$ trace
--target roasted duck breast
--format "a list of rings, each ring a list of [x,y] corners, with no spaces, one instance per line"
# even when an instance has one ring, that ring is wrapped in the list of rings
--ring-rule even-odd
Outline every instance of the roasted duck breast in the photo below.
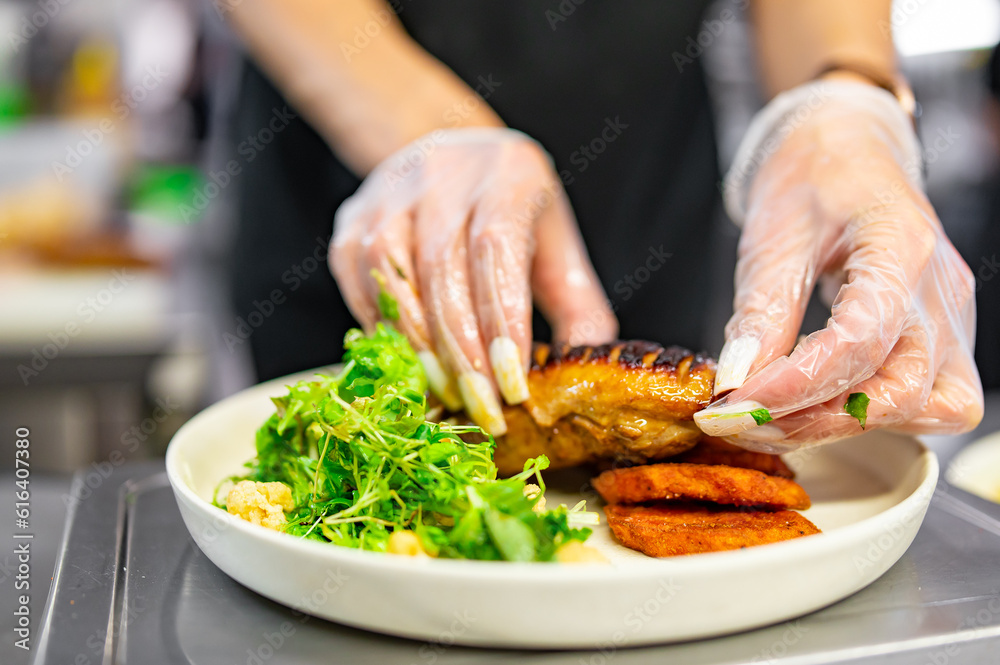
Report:
[[[554,469],[609,459],[637,462],[663,458],[686,451],[697,443],[700,433],[693,421],[693,414],[707,405],[711,398],[716,365],[714,359],[676,346],[666,347],[643,341],[627,341],[598,346],[534,345],[528,379],[530,398],[522,404],[503,409],[509,430],[497,443],[495,460],[502,474],[520,472],[525,460],[545,453]]]

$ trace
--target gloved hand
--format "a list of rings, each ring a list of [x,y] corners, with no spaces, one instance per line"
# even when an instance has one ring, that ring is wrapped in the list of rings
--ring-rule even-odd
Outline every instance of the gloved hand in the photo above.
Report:
[[[526,376],[531,343],[532,293],[558,338],[578,344],[604,343],[616,337],[617,323],[589,260],[564,190],[545,151],[534,141],[514,130],[484,129],[435,130],[387,159],[369,174],[357,192],[338,209],[330,252],[330,266],[350,310],[368,330],[382,317],[378,307],[380,288],[398,301],[398,328],[407,335],[423,361],[432,391],[451,409],[465,407],[472,420],[496,436],[506,431],[496,388],[511,405],[528,399]]]
[[[827,80],[801,87],[776,99],[752,126],[726,181],[727,208],[736,222],[744,221],[736,273],[735,313],[728,324],[715,387],[717,395],[733,390],[694,418],[702,430],[750,449],[779,452],[862,433],[862,423],[844,409],[851,393],[863,393],[870,399],[865,429],[884,427],[915,433],[967,432],[982,420],[983,394],[973,355],[975,314],[973,274],[949,241],[921,188],[919,147],[908,118],[891,94],[863,83]],[[804,311],[818,279],[822,294],[836,294],[827,326],[795,344]],[[749,411],[765,407],[773,422],[759,424]]]

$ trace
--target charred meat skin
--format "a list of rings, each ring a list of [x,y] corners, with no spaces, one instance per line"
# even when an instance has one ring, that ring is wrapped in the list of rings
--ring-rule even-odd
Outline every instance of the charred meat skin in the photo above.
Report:
[[[652,342],[630,341],[598,346],[534,345],[528,379],[531,398],[519,406],[504,408],[509,431],[497,446],[495,460],[503,474],[519,472],[525,460],[545,453],[554,469],[609,459],[638,462],[671,456],[691,448],[701,437],[692,416],[710,402],[716,366],[712,358],[675,346],[665,348]]]

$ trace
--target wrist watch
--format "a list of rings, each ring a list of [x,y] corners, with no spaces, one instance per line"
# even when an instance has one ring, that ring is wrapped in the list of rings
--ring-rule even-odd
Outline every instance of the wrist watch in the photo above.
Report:
[[[916,128],[919,107],[911,87],[905,78],[900,74],[888,75],[874,66],[855,62],[835,62],[824,66],[813,78],[818,79],[832,73],[841,72],[851,73],[866,79],[876,86],[887,91],[895,97],[909,117]]]

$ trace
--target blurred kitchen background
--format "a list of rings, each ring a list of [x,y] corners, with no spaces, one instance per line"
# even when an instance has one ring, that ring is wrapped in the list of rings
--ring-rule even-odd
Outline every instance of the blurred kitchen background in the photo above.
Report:
[[[9,443],[17,426],[31,427],[32,471],[62,472],[161,455],[175,429],[201,408],[256,381],[244,344],[226,343],[240,322],[228,303],[227,265],[234,223],[232,199],[240,178],[224,174],[226,135],[241,63],[237,44],[226,28],[217,4],[199,0],[0,0],[0,437]],[[920,128],[928,154],[929,193],[949,233],[977,275],[980,323],[978,352],[986,386],[1000,389],[1000,102],[1000,74],[991,55],[1000,37],[1000,0],[902,0],[891,21],[904,64],[921,106]],[[734,25],[704,51],[719,120],[720,160],[726,165],[752,113],[760,107],[746,26]],[[713,312],[718,337],[704,342],[716,354],[729,310],[736,231],[720,215],[716,229],[719,283]],[[11,455],[0,457],[0,469],[14,464]]]

